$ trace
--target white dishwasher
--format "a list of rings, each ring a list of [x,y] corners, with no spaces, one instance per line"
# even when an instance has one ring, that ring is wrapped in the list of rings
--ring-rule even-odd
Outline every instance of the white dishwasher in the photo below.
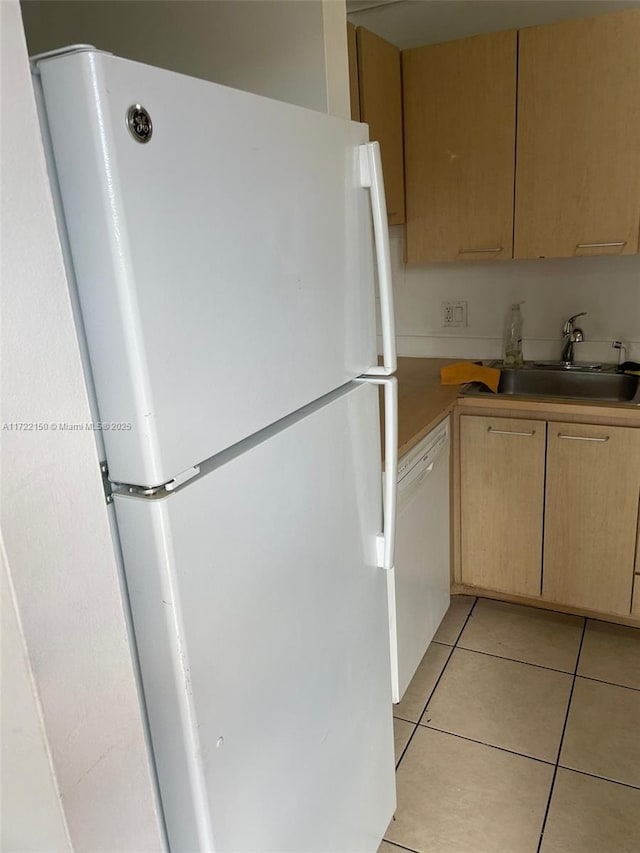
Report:
[[[450,603],[450,570],[449,439],[450,425],[448,417],[398,462],[398,504],[395,555],[395,566],[388,574],[388,589],[393,703],[399,702],[414,674]]]

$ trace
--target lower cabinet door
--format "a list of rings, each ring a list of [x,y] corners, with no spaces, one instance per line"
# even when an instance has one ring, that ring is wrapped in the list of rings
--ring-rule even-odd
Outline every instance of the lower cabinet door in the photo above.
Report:
[[[548,434],[543,586],[543,597],[548,600],[601,611],[628,615],[631,609],[640,484],[640,430],[620,427],[549,423]]]
[[[546,422],[519,419],[464,416],[460,418],[460,439],[461,555],[463,583],[483,588],[534,597],[540,596],[544,492],[545,445]]]

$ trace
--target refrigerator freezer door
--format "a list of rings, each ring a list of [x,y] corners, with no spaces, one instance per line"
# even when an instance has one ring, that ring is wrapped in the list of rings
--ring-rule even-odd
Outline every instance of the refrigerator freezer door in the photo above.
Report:
[[[394,808],[394,770],[385,571],[376,567],[376,539],[381,523],[380,454],[376,387],[354,383],[278,431],[270,430],[246,443],[250,448],[222,454],[213,470],[162,500],[144,500],[118,495],[115,499],[155,757],[172,852],[210,851],[375,853]]]
[[[37,65],[89,347],[101,418],[106,424],[126,424],[105,432],[111,479],[148,486],[160,484],[360,375],[377,363],[370,190],[362,186],[359,148],[368,139],[366,126],[93,51],[41,59]],[[138,140],[145,134],[145,112],[152,124],[146,143]]]

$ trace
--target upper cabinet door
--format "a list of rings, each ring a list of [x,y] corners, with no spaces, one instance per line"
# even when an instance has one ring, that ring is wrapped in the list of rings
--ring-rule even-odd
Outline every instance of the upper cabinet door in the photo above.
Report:
[[[357,46],[360,120],[369,124],[371,140],[380,142],[384,178],[388,220],[390,225],[401,224],[405,221],[404,170],[403,145],[401,65],[400,49],[364,28],[357,28]]]
[[[403,51],[403,75],[407,203],[407,262],[415,264],[470,259],[512,258],[515,136],[517,32],[506,31]]]
[[[566,257],[595,254],[628,254],[637,253],[640,211],[640,9],[531,28],[520,31],[516,208],[515,221],[515,258]]]

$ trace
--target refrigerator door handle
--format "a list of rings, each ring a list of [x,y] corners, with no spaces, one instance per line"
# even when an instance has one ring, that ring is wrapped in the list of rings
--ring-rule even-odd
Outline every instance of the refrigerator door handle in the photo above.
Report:
[[[370,142],[360,146],[360,175],[362,187],[369,187],[371,201],[381,312],[381,322],[383,345],[383,366],[371,366],[367,373],[374,375],[389,375],[395,372],[397,367],[393,294],[389,242],[388,224],[380,147],[378,142]]]
[[[385,468],[383,476],[383,530],[376,537],[377,563],[379,567],[388,570],[392,570],[394,566],[395,539],[397,508],[397,496],[398,456],[397,379],[393,377],[361,377],[358,381],[383,386],[384,390],[385,432],[384,440],[385,454]]]

